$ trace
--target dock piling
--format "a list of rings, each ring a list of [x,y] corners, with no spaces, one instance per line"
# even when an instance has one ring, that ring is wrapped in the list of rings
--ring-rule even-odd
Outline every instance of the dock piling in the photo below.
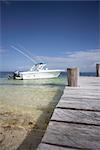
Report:
[[[79,71],[79,69],[77,68],[67,68],[67,74],[68,82],[68,86],[75,87],[79,86],[78,85]]]
[[[96,64],[96,76],[99,77],[100,77],[100,64]]]

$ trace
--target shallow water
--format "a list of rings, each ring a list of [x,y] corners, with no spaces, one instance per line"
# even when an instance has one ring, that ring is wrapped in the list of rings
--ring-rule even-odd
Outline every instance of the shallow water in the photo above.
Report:
[[[5,72],[0,74],[0,109],[2,110],[15,112],[28,113],[38,113],[35,111],[42,110],[48,108],[48,106],[53,107],[57,104],[62,93],[65,85],[67,84],[66,73],[61,73],[60,77],[52,79],[48,79],[24,80],[8,80],[6,75],[10,74]],[[86,75],[93,75],[93,73],[89,73]],[[84,76],[84,73],[83,74]]]
[[[3,149],[8,150],[19,149],[19,150],[36,149],[36,148],[40,142],[45,131],[48,123],[53,111],[61,96],[65,85],[66,84],[66,80],[65,76],[61,75],[59,78],[51,79],[28,80],[8,80],[7,78],[7,74],[3,74],[6,75],[0,79],[0,134],[1,132],[0,138],[2,141],[0,144],[0,149],[3,150]],[[19,133],[22,132],[22,135]],[[8,137],[9,134],[9,139]]]
[[[9,116],[9,114],[14,114],[16,117],[17,119],[17,116],[21,115],[23,116],[28,115],[31,121],[36,123],[39,119],[42,114],[44,113],[44,117],[42,121],[41,119],[41,122],[45,122],[45,119],[49,119],[50,115],[52,114],[53,110],[58,102],[62,94],[64,87],[66,83],[66,79],[64,76],[60,76],[59,78],[52,79],[48,79],[30,80],[9,80],[6,78],[0,78],[0,114],[6,114]],[[6,119],[6,121],[5,121],[5,117],[1,116],[0,123],[3,124],[7,124],[7,121],[8,120],[8,122],[12,122],[12,118],[8,117],[9,119]],[[41,126],[44,128],[42,124]],[[48,122],[47,120],[46,122]],[[17,125],[17,122],[16,123]]]
[[[13,149],[20,150],[26,150],[30,149],[31,150],[35,150],[40,142],[44,134],[50,118],[56,105],[57,105],[62,94],[64,88],[67,83],[66,74],[61,74],[60,78],[50,79],[29,80],[8,80],[7,77],[7,73],[3,73],[0,79],[0,150],[15,150]]]
[[[51,79],[46,79],[40,80],[42,79],[36,80],[9,80],[6,78],[4,78],[0,79],[0,108],[5,107],[6,111],[10,109],[12,110],[10,111],[22,111],[20,112],[28,111],[30,112],[36,110],[36,109],[40,109],[44,108],[52,102],[52,104],[57,102],[60,95],[64,87],[65,83],[65,78],[59,77],[61,78]]]

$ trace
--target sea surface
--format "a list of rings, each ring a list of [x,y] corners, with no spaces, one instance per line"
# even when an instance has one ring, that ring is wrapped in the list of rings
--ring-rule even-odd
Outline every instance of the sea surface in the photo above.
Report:
[[[8,75],[13,73],[9,72],[0,72],[0,109],[4,109],[7,111],[28,112],[33,112],[39,109],[44,109],[50,105],[51,107],[55,106],[58,102],[65,86],[67,83],[67,78],[66,73],[61,73],[61,74],[58,78],[50,79],[45,79],[27,80],[8,80]],[[95,73],[80,73],[81,76],[95,76]]]
[[[61,74],[58,78],[50,79],[46,79],[26,80],[12,80],[14,79],[9,80],[8,77],[9,74],[13,74],[10,72],[0,72],[0,140],[2,141],[0,144],[0,150],[11,150],[19,148],[17,149],[22,150],[22,149],[26,150],[28,149],[32,150],[35,150],[40,142],[44,134],[52,114],[55,107],[59,101],[64,89],[65,85],[67,85],[67,74],[65,73],[61,73]],[[95,73],[80,73],[81,76],[95,76]]]
[[[0,150],[11,150],[15,149],[24,150],[30,149],[31,150],[35,150],[38,145],[40,142],[43,136],[49,121],[54,109],[58,102],[63,92],[63,90],[66,84],[66,75],[62,73],[59,78],[51,79],[21,80],[12,80],[14,79],[9,80],[8,77],[9,74],[13,74],[10,72],[1,72],[0,75],[0,143]]]
[[[4,113],[21,114],[26,114],[34,116],[34,121],[37,121],[40,116],[45,112],[46,115],[50,115],[49,113],[53,112],[53,110],[58,102],[62,94],[64,88],[66,84],[66,74],[62,73],[61,74],[58,78],[50,79],[45,79],[27,80],[12,80],[14,79],[9,80],[8,77],[9,74],[13,74],[10,72],[1,72],[0,75],[0,113]],[[2,121],[3,123],[4,119],[4,117]]]

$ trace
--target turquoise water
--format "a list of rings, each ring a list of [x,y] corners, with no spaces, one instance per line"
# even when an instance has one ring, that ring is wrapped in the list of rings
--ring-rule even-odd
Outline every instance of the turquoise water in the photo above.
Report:
[[[48,112],[52,112],[55,107],[57,104],[62,94],[64,88],[67,83],[67,78],[66,73],[61,73],[60,77],[52,79],[47,79],[29,80],[7,80],[8,72],[5,72],[0,74],[0,112],[7,112],[24,114],[25,113],[29,114],[33,114],[34,118],[36,118],[36,120],[43,111]],[[87,76],[96,75],[93,73],[81,73],[81,75],[89,75]]]
[[[7,72],[4,72],[0,73],[0,109],[2,110],[9,111],[21,112],[26,112],[31,113],[37,110],[40,110],[48,108],[48,106],[53,107],[57,104],[63,91],[64,87],[65,86],[67,82],[67,78],[66,73],[61,73],[60,77],[52,79],[47,79],[29,80],[8,80],[8,78],[7,78],[9,73]],[[81,75],[89,75],[87,76],[96,75],[93,73],[81,73]]]
[[[66,76],[62,75],[59,78],[49,79],[30,80],[8,80],[6,76],[3,76],[6,78],[0,78],[0,112],[5,112],[18,113],[22,114],[25,113],[30,114],[34,114],[35,121],[43,111],[49,112],[47,111],[52,111],[59,100],[61,95],[62,95],[63,90],[66,83]]]
[[[0,149],[4,150],[13,150],[18,148],[21,149],[30,149],[35,150],[39,143],[40,143],[43,136],[47,127],[49,121],[54,109],[58,102],[62,94],[64,87],[66,83],[66,76],[62,75],[58,78],[53,79],[49,79],[29,80],[9,80],[7,79],[8,73],[2,73],[0,76],[1,76],[0,81],[0,134],[0,140],[2,140],[2,143],[0,143]]]
[[[58,91],[62,91],[63,88],[65,83],[64,80],[65,79],[61,79],[57,78],[59,79],[54,79],[44,80],[46,79],[40,80],[13,80],[1,79],[0,82],[0,101],[5,102],[7,102],[9,104],[11,103],[19,105],[30,105],[31,108],[32,104],[35,108],[38,102],[39,101],[43,102],[41,101],[48,100],[54,98],[54,97]]]
[[[8,73],[1,73],[0,76],[0,128],[0,133],[3,133],[2,134],[0,138],[3,139],[1,144],[0,145],[0,149],[7,150],[13,150],[18,148],[22,150],[23,149],[30,149],[35,150],[38,145],[41,141],[42,138],[44,134],[54,109],[58,102],[63,92],[64,88],[67,83],[67,77],[65,72],[65,74],[61,74],[60,77],[52,79],[48,79],[30,80],[9,80],[7,79]]]

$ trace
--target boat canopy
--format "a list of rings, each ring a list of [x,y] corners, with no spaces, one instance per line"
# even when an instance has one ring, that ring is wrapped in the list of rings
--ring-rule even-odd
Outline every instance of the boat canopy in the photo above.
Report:
[[[31,71],[35,71],[44,70],[44,67],[47,65],[44,63],[38,63],[34,65],[33,65],[31,69],[29,70]]]

